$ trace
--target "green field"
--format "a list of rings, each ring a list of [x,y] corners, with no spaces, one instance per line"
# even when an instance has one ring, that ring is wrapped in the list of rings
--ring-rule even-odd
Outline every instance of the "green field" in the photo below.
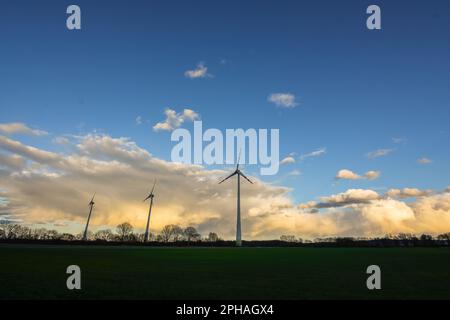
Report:
[[[103,299],[296,299],[377,299],[384,298],[407,299],[450,299],[450,250],[446,248],[234,248],[168,248],[120,247],[40,246],[0,245],[0,299],[54,298]],[[70,291],[66,289],[66,267],[73,264],[80,265],[82,272],[82,291]],[[366,267],[372,264],[380,265],[382,272],[382,290],[370,291],[366,289]]]

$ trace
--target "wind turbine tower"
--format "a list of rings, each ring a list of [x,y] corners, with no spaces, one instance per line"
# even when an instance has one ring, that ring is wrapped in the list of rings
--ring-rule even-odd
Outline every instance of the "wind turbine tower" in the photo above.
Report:
[[[245,179],[252,184],[254,183],[244,175],[239,169],[239,158],[238,161],[237,166],[234,172],[232,173],[227,177],[218,183],[220,184],[232,177],[236,175],[237,175],[237,212],[236,233],[236,246],[242,246],[241,223],[240,201],[240,179],[241,175]]]
[[[144,201],[144,202],[150,199],[150,203],[148,217],[147,221],[146,230],[144,236],[144,242],[146,242],[148,241],[149,231],[149,227],[151,214],[153,203],[154,195],[154,191],[156,183],[156,180],[155,180],[152,188],[150,193]]]
[[[88,205],[90,208],[88,217],[85,229],[83,236],[83,240],[86,241],[87,241],[87,234],[90,221],[90,220],[95,202],[94,203],[95,193]]]

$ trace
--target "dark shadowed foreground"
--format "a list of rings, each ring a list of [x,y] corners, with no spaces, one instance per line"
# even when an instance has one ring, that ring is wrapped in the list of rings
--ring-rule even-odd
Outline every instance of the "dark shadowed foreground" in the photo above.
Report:
[[[377,299],[384,298],[407,299],[450,299],[450,250],[446,248],[175,248],[53,246],[0,245],[0,299],[96,299],[308,299]],[[366,267],[373,264],[380,265],[382,273],[382,291],[369,291],[366,287]],[[70,265],[79,265],[82,271],[82,290],[70,291],[66,289],[66,268]]]

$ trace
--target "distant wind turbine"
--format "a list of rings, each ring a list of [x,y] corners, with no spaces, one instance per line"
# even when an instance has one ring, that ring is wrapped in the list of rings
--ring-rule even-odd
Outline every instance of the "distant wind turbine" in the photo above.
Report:
[[[156,183],[156,181],[155,179],[153,186],[149,195],[143,200],[144,202],[150,199],[150,203],[148,217],[145,234],[144,237],[144,242],[146,242],[148,241],[149,231],[149,227],[151,214],[153,202],[154,196],[154,191]]]
[[[87,234],[90,221],[91,216],[95,202],[94,203],[95,193],[88,205],[90,208],[88,217],[84,233],[83,238],[84,241],[88,240],[87,239]]]
[[[237,175],[237,215],[236,236],[236,246],[241,246],[242,244],[241,229],[241,223],[240,202],[240,177],[243,177],[252,184],[254,183],[244,175],[239,169],[240,155],[239,156],[237,166],[234,172],[232,173],[227,177],[218,183],[220,184],[227,180],[235,175]]]

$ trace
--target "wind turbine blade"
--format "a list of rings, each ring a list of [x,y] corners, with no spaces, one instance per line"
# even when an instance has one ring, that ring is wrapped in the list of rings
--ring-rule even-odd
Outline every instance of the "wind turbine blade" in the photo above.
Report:
[[[237,174],[237,171],[234,172],[219,182],[220,185],[222,183],[233,176]]]
[[[246,176],[245,177],[245,173],[244,175],[240,170],[239,173],[239,174],[245,178],[246,180],[252,184],[254,183]]]
[[[236,170],[240,169],[239,168],[239,166],[241,154],[242,149],[240,149],[239,152],[237,161],[237,165]]]
[[[150,193],[151,194],[153,194],[155,187],[156,183],[156,179],[155,178],[154,183],[152,189]]]

